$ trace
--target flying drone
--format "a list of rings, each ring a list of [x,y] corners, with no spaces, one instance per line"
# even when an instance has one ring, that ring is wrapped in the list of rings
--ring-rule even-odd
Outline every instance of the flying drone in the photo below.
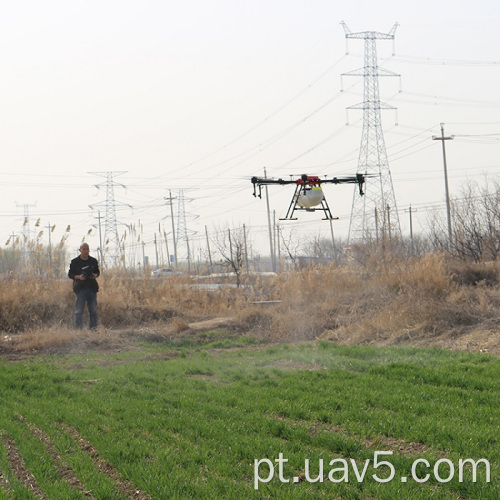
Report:
[[[363,187],[365,180],[366,174],[356,174],[355,176],[327,179],[323,179],[317,176],[311,176],[304,174],[298,178],[289,180],[265,178],[252,177],[251,181],[253,185],[253,195],[262,199],[262,186],[277,184],[282,185],[295,184],[296,186],[292,199],[285,217],[279,220],[298,220],[293,216],[296,210],[304,210],[308,212],[313,212],[317,210],[323,210],[325,217],[323,220],[334,220],[323,192],[321,185],[326,183],[335,184],[358,184],[360,197],[364,194]]]

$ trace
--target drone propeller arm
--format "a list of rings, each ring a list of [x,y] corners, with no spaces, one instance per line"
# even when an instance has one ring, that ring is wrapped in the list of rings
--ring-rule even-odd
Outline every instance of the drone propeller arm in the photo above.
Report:
[[[354,183],[359,185],[359,194],[362,196],[364,193],[363,186],[365,182],[366,174],[359,174],[359,173],[355,176],[345,177],[339,178],[335,177],[331,179],[325,179],[318,181],[321,183],[330,183],[337,184],[350,183]]]
[[[361,174],[359,173],[354,176],[342,177],[336,177],[329,179],[322,179],[318,177],[304,174],[298,179],[285,180],[281,178],[277,179],[267,178],[252,177],[251,181],[254,187],[253,196],[261,198],[261,192],[262,186],[269,185],[283,185],[294,184],[303,186],[305,192],[307,185],[318,186],[325,183],[337,184],[352,183],[359,185],[359,194],[362,196],[364,192],[363,188],[366,178],[373,176],[370,174]],[[257,185],[259,190],[257,195]]]
[[[254,187],[254,196],[262,197],[261,192],[262,186],[275,184],[280,185],[295,184],[298,182],[295,180],[291,180],[275,179],[267,178],[251,177],[251,181]],[[256,189],[257,185],[259,190],[259,194],[257,196]]]
[[[278,179],[264,178],[252,177],[251,181],[254,185],[258,184],[259,185],[266,185],[277,184],[282,185],[291,184],[295,184],[298,182],[295,180],[284,180],[280,178]]]

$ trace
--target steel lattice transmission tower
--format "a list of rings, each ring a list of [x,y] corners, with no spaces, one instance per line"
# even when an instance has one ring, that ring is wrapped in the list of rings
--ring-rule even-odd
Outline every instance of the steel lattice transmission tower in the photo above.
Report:
[[[188,229],[186,221],[186,217],[196,218],[199,216],[186,213],[185,205],[186,201],[191,202],[192,198],[185,198],[183,189],[179,189],[178,196],[178,211],[177,220],[176,237],[177,249],[184,244],[186,248],[186,252],[188,268],[188,272],[190,272],[191,264],[191,250],[189,237],[197,233],[196,231]]]
[[[99,176],[106,177],[106,182],[101,184],[96,184],[95,187],[99,190],[104,184],[106,189],[106,199],[103,205],[102,202],[89,206],[92,210],[104,205],[105,210],[104,221],[104,235],[100,244],[100,251],[102,259],[102,265],[108,267],[118,266],[122,264],[122,250],[118,233],[118,226],[116,216],[116,205],[132,207],[129,204],[120,203],[115,201],[114,192],[115,185],[125,188],[125,185],[114,182],[114,177],[126,173],[125,171],[107,171],[105,172],[88,172],[91,174]]]
[[[381,120],[381,109],[397,109],[392,106],[381,102],[379,94],[379,76],[401,76],[398,74],[378,67],[376,40],[394,40],[397,22],[388,34],[372,31],[352,33],[343,21],[346,39],[364,39],[364,67],[344,74],[348,76],[362,76],[364,80],[364,101],[347,109],[363,109],[362,135],[358,161],[358,173],[373,174],[373,179],[368,179],[365,188],[365,195],[361,197],[354,195],[350,221],[348,241],[352,243],[357,242],[364,242],[382,239],[401,238],[401,230],[391,175],[388,162]]]

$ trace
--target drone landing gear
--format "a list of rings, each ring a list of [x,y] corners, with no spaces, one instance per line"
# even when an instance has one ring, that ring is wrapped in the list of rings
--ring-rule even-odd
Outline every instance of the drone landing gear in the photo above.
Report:
[[[298,205],[299,195],[300,197],[300,192],[303,187],[299,185],[297,185],[295,192],[293,196],[287,212],[285,217],[278,220],[297,220],[297,217],[293,217],[295,210],[300,210],[310,212],[314,212],[318,210],[323,210],[325,217],[321,220],[338,220],[338,217],[333,217],[325,197],[323,196],[320,207],[305,207]]]
[[[330,210],[325,198],[324,197],[321,203],[321,210],[323,210],[325,214],[325,217],[321,220],[336,220],[340,219],[337,217],[333,217]],[[320,208],[316,209],[311,210],[313,211],[320,210]]]

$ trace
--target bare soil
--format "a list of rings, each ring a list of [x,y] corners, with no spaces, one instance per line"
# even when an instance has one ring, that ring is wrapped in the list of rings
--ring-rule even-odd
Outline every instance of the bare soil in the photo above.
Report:
[[[362,334],[344,334],[333,331],[326,331],[323,337],[343,345],[405,346],[412,347],[438,347],[456,351],[461,351],[492,354],[500,357],[500,320],[494,324],[490,321],[471,327],[463,327],[441,332],[426,333],[407,329],[396,334],[386,335],[382,333],[367,336]]]

